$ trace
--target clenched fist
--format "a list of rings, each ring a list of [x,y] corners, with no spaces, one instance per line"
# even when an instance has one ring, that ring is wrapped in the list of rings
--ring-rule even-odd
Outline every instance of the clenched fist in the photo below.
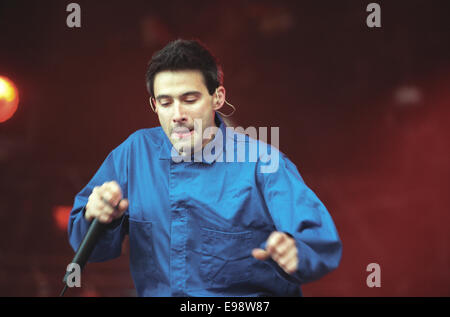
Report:
[[[253,249],[252,254],[256,259],[261,260],[265,260],[270,257],[288,274],[293,274],[297,270],[298,266],[298,252],[295,241],[292,237],[282,232],[274,231],[276,232],[272,232],[267,241],[265,250],[257,248],[258,249]]]
[[[104,183],[101,187],[95,186],[89,198],[86,206],[85,217],[86,220],[90,221],[94,218],[96,218],[103,223],[109,223],[115,219],[120,218],[129,206],[129,203],[127,199],[122,199],[122,192],[120,186],[114,181]]]

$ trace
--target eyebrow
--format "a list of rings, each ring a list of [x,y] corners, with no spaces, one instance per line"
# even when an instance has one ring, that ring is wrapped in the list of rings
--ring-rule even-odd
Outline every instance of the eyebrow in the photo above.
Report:
[[[188,95],[201,95],[201,92],[197,91],[189,91],[187,92],[186,92],[180,95],[179,97],[184,97]],[[159,95],[155,98],[158,100],[160,100],[166,98],[173,98],[173,96],[169,95]]]

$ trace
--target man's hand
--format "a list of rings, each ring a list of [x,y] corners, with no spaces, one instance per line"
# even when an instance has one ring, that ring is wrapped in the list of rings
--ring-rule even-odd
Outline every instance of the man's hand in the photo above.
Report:
[[[261,260],[266,260],[270,256],[285,272],[289,274],[293,274],[297,270],[298,266],[298,257],[297,255],[298,251],[295,242],[295,240],[288,235],[281,232],[276,231],[272,232],[267,241],[265,250],[257,248],[252,250],[252,254],[256,259]]]
[[[86,206],[85,217],[86,220],[90,221],[94,218],[96,218],[103,223],[109,223],[115,219],[120,218],[127,209],[129,204],[127,199],[122,199],[122,192],[120,186],[114,181],[104,183],[101,187],[96,186],[89,197],[88,202]]]

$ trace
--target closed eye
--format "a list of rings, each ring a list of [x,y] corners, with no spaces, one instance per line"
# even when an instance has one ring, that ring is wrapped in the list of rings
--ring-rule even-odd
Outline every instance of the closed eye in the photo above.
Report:
[[[168,106],[173,102],[169,99],[160,99],[159,102],[160,105],[164,107]]]
[[[188,104],[192,104],[196,102],[200,99],[201,95],[199,92],[188,92],[180,96],[180,100]]]

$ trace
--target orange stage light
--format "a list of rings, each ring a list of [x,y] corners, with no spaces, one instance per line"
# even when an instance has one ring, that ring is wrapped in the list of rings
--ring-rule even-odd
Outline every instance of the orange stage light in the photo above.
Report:
[[[18,91],[16,87],[12,81],[5,77],[0,76],[0,123],[4,122],[11,118],[14,114],[18,108],[19,98]]]
[[[64,231],[67,230],[69,219],[71,209],[72,211],[72,206],[65,206],[59,205],[54,207],[53,208],[52,212],[53,214],[53,218],[58,228]]]

